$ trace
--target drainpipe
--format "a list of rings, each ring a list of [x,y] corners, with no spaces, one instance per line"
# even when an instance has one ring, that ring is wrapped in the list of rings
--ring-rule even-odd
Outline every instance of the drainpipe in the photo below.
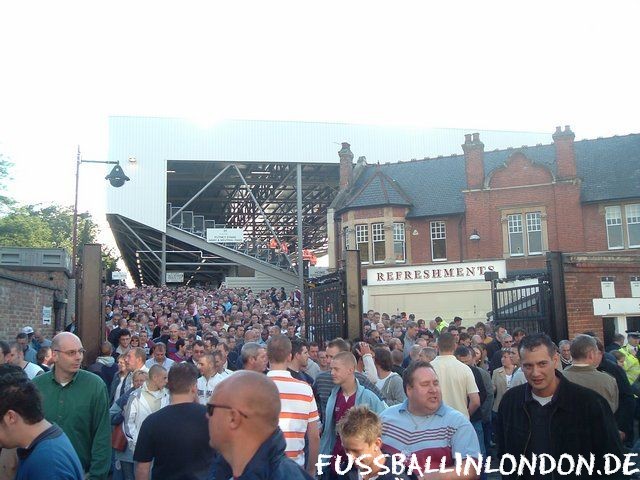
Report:
[[[459,254],[460,262],[464,262],[463,251],[463,226],[464,216],[461,216],[458,225],[459,248]]]

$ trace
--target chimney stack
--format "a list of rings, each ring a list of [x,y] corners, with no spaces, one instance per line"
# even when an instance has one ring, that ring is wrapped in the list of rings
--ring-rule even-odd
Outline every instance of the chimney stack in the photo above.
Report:
[[[465,157],[465,166],[467,181],[467,188],[472,189],[482,189],[484,185],[484,145],[480,140],[479,133],[475,133],[471,134],[465,134],[465,142],[462,146]]]
[[[575,134],[572,131],[569,125],[566,125],[563,131],[560,126],[557,126],[555,132],[552,136],[555,145],[557,169],[557,179],[568,179],[575,178],[577,174],[574,145]]]
[[[338,152],[340,160],[340,180],[339,184],[341,190],[347,187],[352,183],[353,167],[353,163],[354,155],[350,149],[350,144],[346,142],[342,142],[342,149]]]

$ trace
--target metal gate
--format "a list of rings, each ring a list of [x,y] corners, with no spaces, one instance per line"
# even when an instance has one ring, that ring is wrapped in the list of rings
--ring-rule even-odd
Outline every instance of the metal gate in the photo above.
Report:
[[[347,338],[346,305],[346,271],[340,270],[334,273],[314,279],[305,286],[305,301],[306,337],[307,341],[315,341],[322,345],[326,342],[337,337]]]
[[[493,316],[495,323],[502,325],[510,332],[519,327],[524,329],[529,334],[539,332],[543,332],[551,335],[552,322],[551,317],[553,313],[551,284],[547,275],[538,277],[538,284],[506,288],[500,288],[495,281],[492,288]]]

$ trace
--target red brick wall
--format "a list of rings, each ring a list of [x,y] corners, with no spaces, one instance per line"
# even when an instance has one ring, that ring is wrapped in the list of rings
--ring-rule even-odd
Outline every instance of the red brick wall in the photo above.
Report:
[[[554,225],[556,232],[556,247],[550,249],[552,250],[566,252],[580,252],[585,251],[585,238],[588,234],[584,229],[582,213],[582,206],[580,200],[580,187],[579,183],[557,183],[553,189],[553,197],[555,214],[554,217]]]
[[[584,229],[582,221],[579,184],[574,182],[552,183],[552,174],[545,168],[534,164],[524,157],[522,153],[516,152],[508,162],[505,168],[495,171],[491,177],[489,190],[465,192],[467,236],[465,236],[466,250],[470,252],[469,257],[486,258],[501,258],[503,254],[503,228],[501,214],[502,209],[538,206],[544,207],[546,214],[548,250],[553,251],[575,252],[584,251]],[[521,259],[508,259],[509,268],[536,268],[545,264],[541,257],[531,257],[527,260]],[[472,232],[476,228],[482,239],[477,242],[469,241],[468,237]],[[523,186],[526,188],[507,188]]]
[[[484,145],[480,144],[468,144],[466,140],[463,146],[466,157],[465,169],[467,181],[467,187],[470,189],[482,188],[484,181],[484,162],[483,158],[484,154]]]
[[[392,207],[392,215],[395,217],[404,217],[406,214],[408,210],[406,207]]]
[[[367,208],[354,211],[354,219],[364,219],[375,218],[384,216],[384,207],[375,207],[373,208]],[[346,212],[343,216],[343,221],[346,220]]]
[[[46,337],[51,338],[54,333],[55,318],[52,310],[52,322],[50,326],[42,325],[42,306],[53,307],[54,290],[33,285],[26,284],[0,277],[0,339],[12,341],[22,328],[28,325],[43,332]],[[62,272],[37,272],[0,269],[0,274],[29,281],[35,282],[56,288],[64,292],[67,288],[67,276]]]
[[[558,137],[556,135],[555,142],[557,163],[558,179],[569,178],[574,178],[577,173],[575,158],[574,141],[575,136],[572,134]]]
[[[615,277],[614,283],[617,298],[626,298],[631,297],[630,276],[640,276],[640,254],[628,254],[636,260],[629,262],[616,262],[614,255],[602,254],[599,259],[585,260],[586,256],[579,257],[565,256],[563,260],[567,316],[569,337],[573,338],[576,334],[589,330],[594,331],[603,339],[603,326],[602,317],[593,315],[593,298],[602,298],[601,277]],[[612,260],[607,260],[608,256]]]
[[[605,216],[605,211],[603,206],[599,204],[591,204],[582,206],[585,238],[585,247],[586,251],[607,251],[608,249]]]
[[[506,167],[497,169],[493,173],[490,180],[490,188],[501,188],[514,186],[531,185],[546,183],[550,183],[553,179],[552,175],[549,170],[544,167],[534,164],[520,152],[515,152],[508,162]]]
[[[433,263],[432,258],[430,221],[444,221],[446,225],[446,238],[447,260],[449,263],[461,261],[460,254],[460,241],[459,228],[460,216],[453,216],[451,217],[445,217],[425,219],[415,219],[411,221],[411,230],[407,229],[407,240],[411,245],[411,264],[424,264]],[[418,235],[413,235],[413,230],[417,230]],[[463,222],[462,231],[464,236],[464,224]]]

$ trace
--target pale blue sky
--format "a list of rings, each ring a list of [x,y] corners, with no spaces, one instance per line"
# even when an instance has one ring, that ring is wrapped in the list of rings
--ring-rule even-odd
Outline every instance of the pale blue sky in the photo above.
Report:
[[[571,124],[578,139],[638,132],[638,28],[640,1],[543,1],[529,2],[495,1],[386,2],[372,1],[237,1],[231,2],[151,1],[75,1],[1,2],[0,11],[0,151],[16,163],[10,192],[20,201],[72,203],[76,146],[80,143],[86,159],[107,159],[109,115],[185,116],[205,125],[222,118],[288,120],[553,132],[555,125]],[[105,174],[101,166],[84,165],[79,204],[103,222]]]

